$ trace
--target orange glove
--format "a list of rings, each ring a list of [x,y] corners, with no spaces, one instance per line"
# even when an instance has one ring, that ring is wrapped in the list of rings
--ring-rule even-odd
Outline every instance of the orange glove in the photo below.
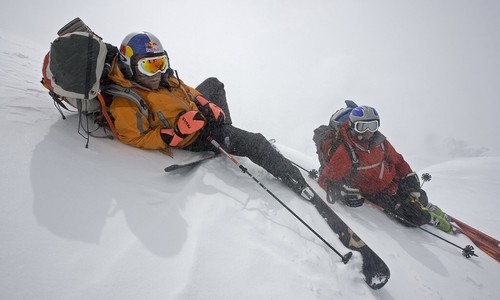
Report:
[[[205,124],[205,120],[199,111],[189,111],[180,113],[178,118],[177,123],[174,128],[165,128],[160,130],[161,137],[165,143],[172,147],[176,146],[185,138],[189,135],[194,133],[202,129]]]
[[[215,104],[209,101],[201,95],[197,95],[195,99],[195,103],[196,103],[198,107],[202,112],[209,122],[218,124],[222,124],[224,123],[226,118],[225,113],[222,109]]]

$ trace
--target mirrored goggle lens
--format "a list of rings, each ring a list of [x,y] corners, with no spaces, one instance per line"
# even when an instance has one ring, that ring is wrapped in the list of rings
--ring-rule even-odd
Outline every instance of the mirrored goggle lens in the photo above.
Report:
[[[359,121],[355,122],[354,130],[359,133],[363,133],[367,131],[374,132],[376,132],[378,129],[379,125],[378,121],[374,120],[372,121]]]
[[[159,57],[150,57],[144,58],[138,61],[138,68],[140,72],[146,75],[151,76],[156,74],[160,72],[165,73],[167,69],[168,63],[167,57],[165,56],[161,56]]]

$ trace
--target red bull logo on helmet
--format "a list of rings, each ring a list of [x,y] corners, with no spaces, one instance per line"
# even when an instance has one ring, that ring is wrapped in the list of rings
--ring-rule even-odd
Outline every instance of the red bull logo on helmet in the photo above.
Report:
[[[155,53],[163,53],[163,48],[161,44],[157,38],[153,34],[146,32],[136,32],[130,34],[126,36],[121,45],[120,49],[120,53],[126,57],[130,59],[134,55],[139,55]]]
[[[149,53],[157,53],[162,51],[157,43],[153,41],[150,41],[145,44],[145,51]]]

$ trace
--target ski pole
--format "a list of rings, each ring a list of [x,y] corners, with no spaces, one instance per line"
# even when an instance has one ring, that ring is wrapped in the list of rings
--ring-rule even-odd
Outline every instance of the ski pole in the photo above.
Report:
[[[308,176],[313,179],[319,178],[318,177],[318,171],[315,169],[309,170],[305,168],[291,160],[287,158],[288,161],[297,167],[303,170],[308,173]]]
[[[462,249],[462,255],[466,257],[467,258],[471,258],[469,257],[474,256],[479,257],[474,253],[474,249],[472,245],[467,245],[463,248],[460,247],[447,240],[432,233],[428,231],[423,228],[419,227],[421,229],[445,241],[461,249]],[[425,182],[431,181],[432,177],[429,173],[425,173],[421,175],[422,182],[421,187],[423,186]]]
[[[393,216],[413,226],[417,227],[423,231],[436,237],[462,250],[462,255],[467,258],[474,256],[478,257],[474,252],[474,247],[471,245],[467,245],[463,248],[458,245],[454,243],[423,228],[413,223],[398,216],[394,215]],[[429,181],[433,178],[432,177],[429,173],[425,173],[421,175],[422,182],[421,187],[422,187],[424,183]],[[314,170],[309,171],[296,163],[288,159],[291,163],[305,171],[308,172],[312,178],[316,178],[311,176],[312,173],[314,172],[318,173]],[[383,210],[380,206],[379,208]]]
[[[429,173],[425,173],[421,175],[422,182],[421,187],[423,187],[424,183],[429,181],[433,178],[432,177]]]
[[[343,263],[347,264],[352,255],[352,252],[348,252],[347,254],[343,255],[338,251],[330,244],[326,240],[304,221],[283,202],[263,184],[248,171],[248,169],[241,164],[231,155],[222,148],[220,144],[211,137],[208,137],[208,141],[219,150],[219,151],[230,159],[232,163],[236,165],[241,171],[249,176],[259,185],[267,192],[277,201],[289,212],[315,235],[325,244],[341,258]]]
[[[476,255],[474,251],[474,247],[471,245],[467,245],[464,247],[463,248],[456,244],[450,241],[431,232],[422,227],[417,227],[420,229],[452,245],[462,250],[462,255],[467,258],[469,258],[472,256],[478,257],[478,255]]]
[[[456,244],[432,232],[422,227],[417,225],[412,222],[405,219],[397,215],[391,213],[390,215],[400,220],[405,223],[418,228],[423,231],[448,243],[462,250],[462,255],[467,258],[471,258],[469,257],[474,256],[478,257],[474,252],[474,247],[470,245],[467,245],[463,248]]]
[[[318,171],[315,169],[309,170],[305,168],[291,160],[283,156],[286,159],[292,164],[296,166],[297,168],[301,169],[306,172],[307,172],[310,178],[314,179],[318,178]],[[280,152],[276,146],[273,144],[277,141],[274,139],[270,139],[269,142],[278,152]]]

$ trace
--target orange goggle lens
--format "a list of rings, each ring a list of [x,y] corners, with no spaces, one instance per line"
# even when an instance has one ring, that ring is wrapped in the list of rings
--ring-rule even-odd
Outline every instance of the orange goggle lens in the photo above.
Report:
[[[139,71],[145,75],[150,76],[152,76],[160,72],[165,73],[167,69],[168,64],[168,60],[166,56],[164,54],[163,56],[155,57],[148,57],[140,59],[137,64]]]

